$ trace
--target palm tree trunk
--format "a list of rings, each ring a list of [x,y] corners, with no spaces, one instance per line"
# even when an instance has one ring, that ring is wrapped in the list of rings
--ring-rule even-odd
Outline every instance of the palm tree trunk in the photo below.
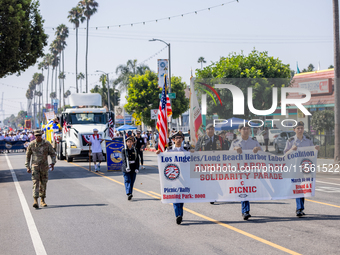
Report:
[[[51,94],[53,92],[53,88],[54,74],[54,67],[52,68],[52,72],[51,87]],[[51,101],[50,102],[52,108],[52,96],[51,98]]]
[[[62,104],[62,93],[61,95],[62,90],[61,79],[58,77],[59,81],[59,108],[61,108]],[[62,57],[61,59],[62,55],[61,57],[61,52],[60,52],[59,56],[60,54],[59,69],[59,74],[58,76],[60,75],[61,71],[61,63]]]
[[[40,98],[41,98],[39,95],[39,112],[38,119],[39,123],[38,121],[39,125],[39,129],[40,127],[40,126],[41,120],[40,122],[41,118],[41,110],[40,105],[41,107],[40,102]],[[40,84],[39,87],[40,93],[42,89],[42,84]]]
[[[88,36],[89,22],[89,18],[87,18],[87,24],[86,39],[86,60],[85,65],[86,65],[85,67],[86,71],[85,69],[86,75],[85,73],[86,79],[86,93],[88,93],[88,75],[87,71],[88,71],[87,67],[88,61]]]
[[[48,87],[49,83],[48,85],[49,81],[49,64],[48,67],[48,72],[47,79],[46,94],[46,104],[48,104]],[[46,110],[47,112],[47,109]]]
[[[62,85],[63,85],[62,90],[63,106],[65,109],[65,101],[64,92],[65,94],[64,87],[64,82],[65,78],[63,77],[65,77],[64,70],[64,49],[62,52],[63,61],[62,64],[62,70],[63,74]]]
[[[43,90],[44,86],[42,81],[41,93],[42,91],[41,99],[42,103],[41,101],[41,106],[40,107],[42,113],[43,103]],[[42,70],[42,76],[43,74],[43,68]]]
[[[76,93],[79,93],[78,86],[78,70],[77,66],[78,62],[78,27],[76,27]]]

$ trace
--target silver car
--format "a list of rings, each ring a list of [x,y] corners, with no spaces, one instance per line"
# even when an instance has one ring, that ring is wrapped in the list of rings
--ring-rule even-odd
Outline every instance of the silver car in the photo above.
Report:
[[[287,140],[291,137],[295,135],[295,132],[291,131],[282,131],[274,140],[273,145],[275,149],[275,152],[278,153],[284,150],[284,149],[286,145]]]

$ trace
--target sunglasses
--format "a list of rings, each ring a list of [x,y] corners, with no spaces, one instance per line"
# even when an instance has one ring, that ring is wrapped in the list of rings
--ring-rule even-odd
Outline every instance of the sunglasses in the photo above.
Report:
[[[43,135],[34,135],[37,137],[41,136]]]

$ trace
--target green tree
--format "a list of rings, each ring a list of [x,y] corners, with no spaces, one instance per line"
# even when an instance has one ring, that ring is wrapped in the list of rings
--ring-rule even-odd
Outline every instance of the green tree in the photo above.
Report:
[[[76,33],[76,93],[79,93],[78,86],[78,29],[81,21],[82,24],[85,21],[85,17],[83,15],[83,11],[79,6],[75,6],[77,7],[73,7],[69,12],[69,14],[68,16],[69,22],[73,23],[75,25]]]
[[[256,110],[264,110],[269,109],[272,105],[272,87],[287,87],[290,83],[291,72],[288,64],[283,64],[281,60],[268,55],[268,52],[260,52],[254,49],[248,56],[241,54],[232,53],[227,57],[221,57],[219,61],[213,63],[202,70],[196,69],[196,81],[195,88],[202,91],[205,88],[197,83],[200,82],[208,83],[212,86],[215,84],[232,84],[238,86],[242,91],[244,95],[247,95],[247,87],[253,87],[253,104]],[[207,99],[208,110],[206,114],[211,115],[217,113],[220,118],[227,119],[233,117],[232,111],[233,105],[233,100],[231,92],[226,89],[216,89],[224,106],[222,108],[219,102],[215,104],[214,100]],[[245,101],[245,115],[236,117],[249,119],[255,116],[249,111]]]
[[[203,63],[207,63],[206,62],[204,58],[205,57],[199,57],[198,61],[196,62],[201,63],[201,69],[203,69]]]
[[[309,64],[307,70],[309,72],[310,72],[314,71],[314,67],[315,68],[313,64]]]
[[[87,74],[88,68],[87,69],[88,59],[88,37],[89,23],[90,17],[96,13],[97,11],[98,3],[94,0],[83,0],[79,2],[79,7],[81,7],[84,15],[86,18],[87,23],[86,34],[86,52],[85,69],[86,87],[86,93],[88,93],[88,72]]]
[[[335,123],[334,120],[334,111],[330,110],[326,110],[322,111],[318,111],[313,113],[312,117],[311,124],[314,130],[322,132],[323,131],[327,132],[325,133],[330,133],[334,128]]]
[[[128,86],[126,100],[127,98],[127,103],[124,107],[128,113],[135,113],[140,116],[142,121],[146,124],[150,126],[155,125],[155,121],[151,119],[151,109],[157,109],[159,106],[159,95],[161,92],[161,88],[158,88],[158,78],[156,74],[150,71],[146,71],[145,75],[137,75],[130,78],[130,82]]]
[[[102,84],[102,86],[97,85],[92,89],[89,91],[92,93],[97,93],[101,95],[102,99],[102,105],[108,107],[108,91],[106,86],[107,82],[107,76],[103,74],[102,74],[99,79]],[[110,103],[111,109],[114,109],[114,106],[117,105],[118,102],[120,97],[120,93],[118,91],[114,91],[111,87],[110,92]]]
[[[159,95],[162,91],[162,89],[158,87],[158,78],[156,74],[148,70],[145,74],[141,75],[137,75],[130,78],[130,82],[128,88],[127,100],[127,104],[124,106],[127,112],[131,113],[134,112],[139,116],[141,116],[142,121],[147,125],[152,126],[155,124],[155,120],[151,120],[151,109],[155,109],[159,108]],[[184,89],[186,88],[186,84],[182,81],[180,77],[171,77],[172,92],[176,93],[176,99],[171,100],[172,106],[173,118],[177,118],[183,113],[188,110],[189,104],[189,99],[185,98],[185,94]]]
[[[331,65],[327,68],[329,69],[334,68],[334,67],[335,66]]]
[[[119,84],[119,88],[124,91],[126,91],[129,84],[129,80],[131,76],[132,77],[136,75],[142,75],[146,73],[146,71],[150,71],[150,70],[149,66],[142,64],[144,65],[137,65],[137,59],[133,59],[135,60],[128,60],[126,64],[127,65],[119,65],[116,69],[116,74],[120,76],[115,80],[115,84]]]
[[[2,0],[0,3],[0,51],[0,78],[2,78],[9,74],[20,73],[36,63],[37,59],[43,56],[43,47],[47,45],[47,36],[43,29],[43,20],[39,12],[39,2],[31,0],[22,1],[10,0]]]
[[[178,117],[189,109],[189,99],[185,97],[185,90],[187,86],[186,82],[182,82],[182,78],[180,77],[172,76],[171,79],[171,91],[175,93],[176,93],[176,99],[171,99],[171,101],[173,116],[172,114],[173,119],[177,119]]]

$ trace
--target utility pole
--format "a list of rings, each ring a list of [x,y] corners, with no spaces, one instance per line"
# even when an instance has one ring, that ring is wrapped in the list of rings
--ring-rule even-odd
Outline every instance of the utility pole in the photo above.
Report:
[[[333,22],[334,44],[334,91],[335,97],[334,95],[335,103],[334,108],[335,128],[334,126],[335,132],[335,142],[334,159],[335,163],[340,162],[340,106],[340,87],[339,89],[340,83],[340,61],[339,56],[340,58],[339,31],[339,11],[338,0],[333,0]]]

